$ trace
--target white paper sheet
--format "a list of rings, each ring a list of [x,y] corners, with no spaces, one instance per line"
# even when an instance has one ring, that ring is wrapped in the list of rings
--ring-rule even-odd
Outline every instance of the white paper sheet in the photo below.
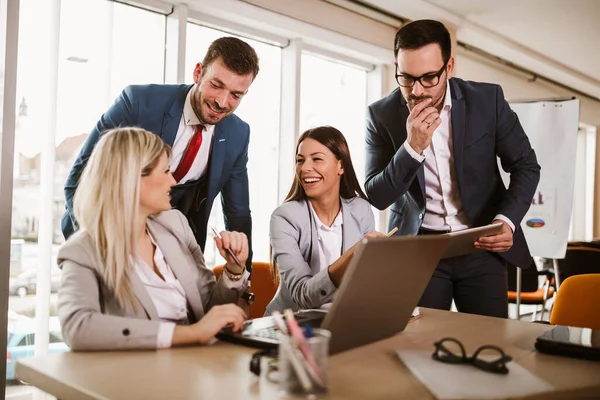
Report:
[[[507,375],[497,374],[483,371],[469,364],[448,364],[434,360],[431,356],[432,352],[417,350],[404,350],[396,352],[399,357],[409,369],[430,391],[439,400],[464,399],[501,399],[526,396],[553,390],[553,386],[534,375],[530,372],[514,362],[508,362],[507,367],[510,371]]]

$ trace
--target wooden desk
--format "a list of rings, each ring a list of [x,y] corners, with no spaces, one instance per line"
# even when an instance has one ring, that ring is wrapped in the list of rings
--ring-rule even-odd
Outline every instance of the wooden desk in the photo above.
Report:
[[[273,384],[253,376],[248,369],[249,361],[255,349],[224,343],[218,343],[212,346],[183,348],[157,351],[85,353],[65,353],[19,360],[16,367],[17,377],[62,400],[103,399],[273,399],[281,398]],[[395,351],[401,349],[416,349],[433,350],[433,342],[445,336],[452,336],[461,340],[469,353],[482,344],[494,344],[502,347],[516,362],[556,388],[555,392],[535,397],[542,399],[583,397],[600,399],[600,363],[539,354],[534,349],[535,338],[551,326],[546,325],[435,310],[423,309],[424,317],[411,323],[404,332],[394,337],[330,357],[329,365],[330,392],[326,399],[388,399],[392,398],[433,399],[432,395],[408,370],[395,355]]]

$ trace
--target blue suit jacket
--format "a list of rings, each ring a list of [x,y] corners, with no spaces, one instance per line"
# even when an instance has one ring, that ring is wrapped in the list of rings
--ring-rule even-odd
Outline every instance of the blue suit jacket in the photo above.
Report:
[[[533,149],[515,114],[506,101],[500,86],[484,83],[470,82],[451,77],[450,84],[452,105],[451,112],[452,134],[456,180],[463,208],[471,224],[476,227],[489,224],[497,214],[503,214],[515,224],[514,245],[508,252],[498,254],[512,264],[526,269],[531,263],[531,257],[520,224],[530,205],[540,177],[540,169]],[[382,210],[391,206],[390,227],[397,226],[401,235],[416,234],[421,226],[426,204],[424,168],[405,151],[403,144],[407,138],[406,125],[409,110],[400,90],[397,89],[388,96],[370,105],[368,109],[366,145],[367,153],[365,190],[374,206]],[[503,184],[498,167],[496,156],[500,158],[503,169],[511,174],[508,190]]]
[[[95,145],[104,131],[117,127],[136,126],[157,134],[165,143],[172,146],[176,137],[187,93],[193,85],[133,85],[125,88],[110,109],[104,113],[88,137],[65,183],[66,211],[62,220],[63,233],[67,239],[74,231],[73,198],[80,176]],[[195,232],[196,240],[204,251],[208,218],[215,198],[221,192],[226,229],[244,232],[247,236],[251,246],[251,231],[252,227],[249,203],[249,193],[247,169],[249,137],[249,125],[234,115],[230,115],[215,126],[212,154],[208,168],[208,180],[207,197],[200,211],[187,216]],[[172,192],[172,203],[176,203],[187,188],[175,186]],[[246,265],[250,270],[251,254]]]

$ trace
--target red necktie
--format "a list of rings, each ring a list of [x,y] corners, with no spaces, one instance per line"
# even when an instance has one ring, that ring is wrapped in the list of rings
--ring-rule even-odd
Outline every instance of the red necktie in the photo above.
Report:
[[[173,174],[175,180],[178,182],[188,173],[197,155],[202,142],[202,133],[204,129],[203,125],[197,124],[194,128],[194,134],[190,140],[186,149],[176,170]]]

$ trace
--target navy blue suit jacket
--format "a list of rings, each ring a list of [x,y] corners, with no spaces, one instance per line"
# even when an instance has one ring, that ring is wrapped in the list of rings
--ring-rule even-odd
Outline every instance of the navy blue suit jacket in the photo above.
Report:
[[[136,126],[157,134],[167,145],[173,145],[182,115],[186,96],[192,85],[133,85],[125,88],[110,109],[104,113],[88,137],[65,183],[66,211],[62,220],[62,229],[66,239],[74,232],[73,197],[81,174],[96,143],[104,132],[116,127]],[[194,230],[197,242],[204,251],[208,219],[215,197],[221,192],[226,229],[243,232],[247,235],[251,250],[251,231],[252,227],[249,203],[249,191],[247,169],[249,137],[250,133],[249,125],[235,115],[230,115],[215,126],[212,153],[208,167],[207,197],[200,211],[187,216]],[[177,200],[182,196],[185,189],[177,186],[172,189],[172,203],[176,204]],[[247,265],[250,270],[251,253]]]
[[[457,78],[450,78],[450,86],[452,106],[451,116],[454,162],[457,184],[463,208],[472,226],[482,226],[490,223],[498,213],[509,218],[515,226],[513,247],[507,252],[498,254],[513,265],[527,268],[531,263],[531,257],[520,224],[530,205],[539,181],[540,169],[535,153],[515,114],[506,101],[500,86],[492,84],[465,81]],[[420,229],[426,205],[424,167],[404,149],[403,144],[407,138],[406,126],[409,110],[400,90],[396,89],[391,94],[368,107],[366,146],[366,192],[374,206],[381,210],[391,206],[389,224],[390,228],[397,226],[401,235],[414,235]],[[509,188],[504,187],[497,164],[497,156],[501,161],[502,168],[511,174]]]

